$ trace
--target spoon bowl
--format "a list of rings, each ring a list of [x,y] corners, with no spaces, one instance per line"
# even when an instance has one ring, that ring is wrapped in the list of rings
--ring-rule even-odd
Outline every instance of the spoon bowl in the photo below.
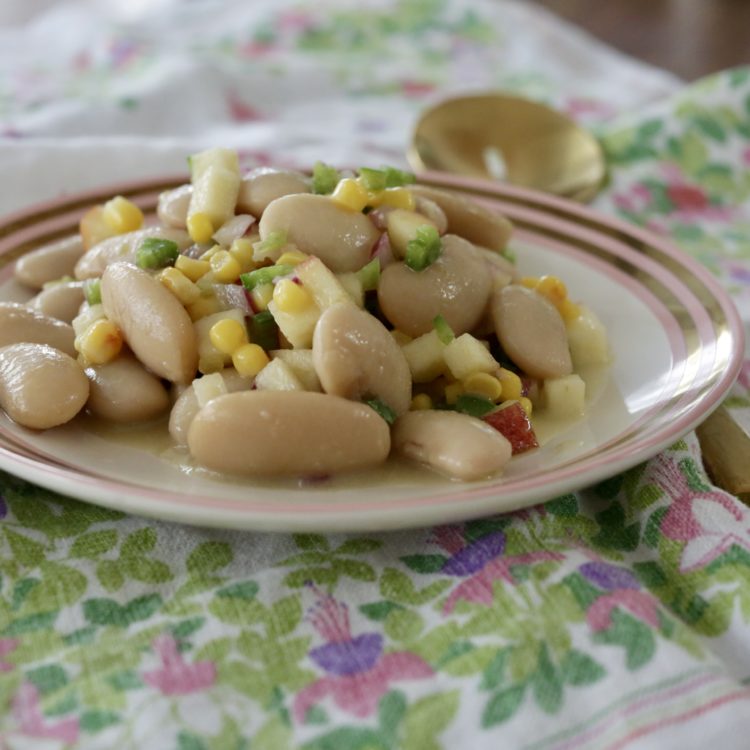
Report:
[[[475,177],[496,179],[583,202],[591,200],[601,187],[606,175],[605,159],[601,146],[593,135],[566,116],[544,105],[510,94],[489,93],[447,99],[428,110],[418,120],[408,154],[409,163],[416,171],[427,170],[443,171]]]

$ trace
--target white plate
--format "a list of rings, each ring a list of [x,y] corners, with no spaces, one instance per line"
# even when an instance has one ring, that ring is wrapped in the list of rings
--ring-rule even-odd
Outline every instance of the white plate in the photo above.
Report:
[[[178,462],[166,439],[145,446],[127,431],[117,439],[90,432],[75,424],[38,434],[0,417],[0,467],[37,484],[83,500],[133,513],[200,525],[280,531],[328,531],[392,529],[447,522],[525,507],[598,482],[646,459],[678,439],[706,417],[730,387],[739,370],[743,348],[742,327],[730,299],[704,269],[668,243],[649,234],[566,201],[523,190],[429,174],[423,182],[465,192],[509,216],[516,224],[514,244],[523,274],[556,274],[566,281],[572,298],[586,302],[606,324],[614,356],[612,368],[591,385],[592,400],[585,418],[549,436],[540,449],[514,458],[501,479],[461,485],[420,471],[388,467],[369,474],[306,485],[221,479]],[[19,255],[53,238],[73,232],[84,207],[120,193],[153,210],[157,193],[177,180],[159,182],[117,186],[38,207],[8,218],[0,228],[0,299],[18,299],[21,292],[12,280],[12,263]]]

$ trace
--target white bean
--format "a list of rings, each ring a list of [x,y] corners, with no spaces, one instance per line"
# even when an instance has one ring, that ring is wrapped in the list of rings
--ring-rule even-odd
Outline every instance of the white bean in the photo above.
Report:
[[[512,233],[512,224],[508,219],[476,202],[458,194],[422,185],[415,185],[410,188],[416,196],[433,200],[443,211],[447,219],[447,231],[461,236],[477,245],[499,252],[505,248]]]
[[[108,364],[87,367],[85,372],[90,382],[90,393],[86,408],[94,415],[107,420],[121,423],[146,421],[155,418],[167,410],[170,404],[169,394],[159,378],[148,372],[138,360],[127,352]]]
[[[47,316],[69,323],[78,315],[81,306],[85,299],[83,282],[56,282],[42,290],[27,303],[31,308]]]
[[[89,383],[79,363],[71,357],[57,349],[41,344],[21,343],[0,348],[0,405],[12,419],[23,426],[35,429],[48,429],[68,422],[82,409],[89,395]]]
[[[366,215],[344,208],[325,195],[297,194],[279,198],[268,205],[259,222],[260,239],[266,239],[272,231],[280,231],[285,233],[288,241],[295,244],[303,252],[318,256],[333,272],[340,273],[358,270],[368,262],[373,249],[381,234]]]
[[[186,184],[174,189],[162,192],[159,197],[157,207],[157,216],[161,225],[168,227],[180,229],[185,229],[189,206],[193,190],[192,185]]]
[[[75,235],[43,246],[26,254],[17,261],[14,270],[16,279],[22,283],[35,289],[40,289],[48,282],[57,280],[65,276],[72,276],[77,262],[84,252],[84,248],[80,235]]]
[[[0,346],[5,346],[17,343],[35,343],[48,345],[74,357],[77,355],[74,345],[75,334],[71,325],[55,318],[43,314],[25,305],[8,302],[0,302]]]
[[[572,370],[572,362],[568,345],[565,324],[560,314],[553,304],[541,294],[517,284],[513,284],[494,291],[491,304],[492,314],[498,339],[508,357],[526,373],[534,378],[555,378],[570,374]]]
[[[286,392],[270,391],[245,391],[220,396],[208,402],[193,419],[188,434],[188,443],[191,454],[201,464],[214,471],[257,476],[318,476],[375,466],[385,461],[390,449],[390,435],[387,423],[368,406],[331,395],[300,391]]]
[[[119,326],[127,343],[138,359],[155,374],[173,382],[188,382],[192,380],[198,365],[198,347],[192,322],[186,310],[173,294],[150,274],[128,263],[116,263],[107,267],[101,280],[101,291],[102,301],[107,317]]]
[[[478,419],[458,412],[425,410],[409,412],[398,419],[394,425],[392,438],[394,453],[423,464],[436,471],[452,478],[468,481],[483,479],[500,472],[511,458],[512,450],[509,441],[498,431]]]
[[[260,217],[270,203],[275,200],[286,195],[310,193],[309,179],[300,173],[266,167],[260,167],[251,171],[243,177],[238,198],[236,213],[248,213],[256,217]]]
[[[383,270],[378,289],[378,301],[385,316],[397,329],[413,337],[429,332],[437,315],[442,315],[457,335],[472,330],[481,319],[491,293],[491,279],[484,260],[475,247],[457,235],[446,235],[442,238],[443,246],[442,255],[423,271],[414,271],[403,263],[392,263]]]
[[[175,242],[180,250],[186,249],[193,242],[184,230],[171,228],[157,227],[148,228],[110,237],[96,244],[82,256],[75,266],[75,277],[80,280],[102,276],[107,267],[113,263],[124,262],[135,264],[137,251],[144,238],[156,238],[169,240]]]
[[[407,411],[411,398],[411,373],[405,357],[397,343],[382,323],[370,314],[349,303],[339,303],[325,310],[316,324],[312,349],[314,366],[324,390],[328,393],[357,401],[367,397],[380,399],[398,415]]]

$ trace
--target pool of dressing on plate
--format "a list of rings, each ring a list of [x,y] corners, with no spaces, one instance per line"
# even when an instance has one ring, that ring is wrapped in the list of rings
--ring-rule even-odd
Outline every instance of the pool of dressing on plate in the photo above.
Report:
[[[410,485],[461,483],[436,473],[416,463],[392,456],[385,463],[369,469],[318,478],[237,476],[220,474],[206,469],[194,462],[186,447],[175,445],[168,432],[168,416],[143,424],[117,424],[83,414],[75,419],[80,428],[107,442],[147,452],[158,457],[187,475],[201,475],[212,480],[230,484],[272,488],[298,488],[331,486],[356,488],[376,484],[395,483]],[[566,419],[551,419],[541,410],[532,416],[532,422],[540,447],[569,430],[571,426],[586,418],[586,413]],[[586,384],[586,405],[587,411],[597,402],[609,380],[611,365],[587,368],[577,372]]]

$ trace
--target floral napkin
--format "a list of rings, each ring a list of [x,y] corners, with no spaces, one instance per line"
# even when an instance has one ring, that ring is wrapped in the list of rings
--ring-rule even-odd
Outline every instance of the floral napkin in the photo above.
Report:
[[[58,496],[9,475],[0,475],[0,747],[11,749],[304,750],[570,749],[746,747],[750,721],[750,511],[712,485],[703,470],[697,441],[692,433],[647,463],[581,492],[558,497],[532,509],[444,527],[362,535],[275,535],[199,529],[137,518]],[[617,54],[524,2],[465,0],[214,2],[59,3],[21,26],[0,27],[0,156],[6,187],[0,198],[3,213],[55,195],[127,179],[185,172],[185,155],[210,144],[240,147],[246,162],[308,165],[318,158],[341,164],[402,164],[409,132],[420,109],[450,93],[501,87],[548,101],[595,129],[605,146],[612,176],[596,207],[671,237],[719,277],[750,327],[750,69],[733,70],[689,86]],[[727,402],[739,420],[750,423],[750,361]]]

